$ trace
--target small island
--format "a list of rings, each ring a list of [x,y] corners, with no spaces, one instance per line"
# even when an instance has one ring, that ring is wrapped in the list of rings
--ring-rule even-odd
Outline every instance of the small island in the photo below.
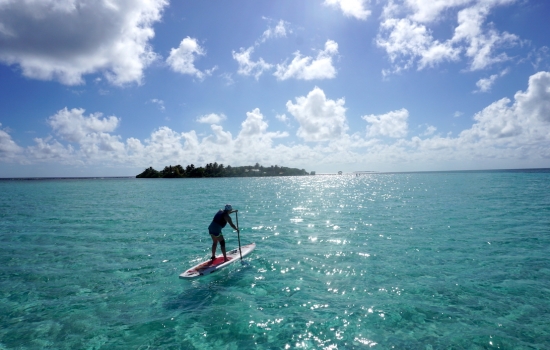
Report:
[[[192,164],[188,165],[184,168],[180,165],[170,166],[166,166],[163,170],[158,171],[151,167],[147,168],[143,172],[136,176],[136,178],[200,178],[223,177],[262,177],[285,176],[304,176],[310,174],[303,169],[284,167],[275,165],[275,166],[266,167],[262,166],[257,163],[253,166],[242,166],[236,167],[226,166],[216,163],[208,163],[205,167],[196,167]]]

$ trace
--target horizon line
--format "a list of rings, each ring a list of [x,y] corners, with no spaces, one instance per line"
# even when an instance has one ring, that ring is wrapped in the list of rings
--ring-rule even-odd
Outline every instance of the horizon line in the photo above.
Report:
[[[409,171],[362,171],[342,172],[342,174],[338,172],[329,172],[317,173],[314,175],[310,175],[311,173],[307,175],[293,175],[296,176],[312,176],[333,175],[356,175],[397,174],[424,173],[441,173],[464,172],[500,172],[498,171],[507,172],[518,172],[527,171],[531,172],[542,171],[550,171],[550,168],[507,168],[505,169],[474,169],[452,170],[431,170]],[[123,179],[136,178],[136,175],[124,175],[120,176],[60,176],[24,177],[0,177],[0,180],[59,180],[68,179],[66,180],[75,179]],[[264,176],[267,177],[280,177],[278,176]],[[254,176],[258,178],[263,176]]]

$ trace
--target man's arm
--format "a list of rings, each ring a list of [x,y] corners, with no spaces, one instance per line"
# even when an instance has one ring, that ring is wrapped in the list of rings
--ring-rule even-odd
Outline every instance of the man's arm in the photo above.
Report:
[[[226,220],[233,229],[238,231],[238,229],[233,223],[231,218],[229,214],[225,214],[225,218]]]

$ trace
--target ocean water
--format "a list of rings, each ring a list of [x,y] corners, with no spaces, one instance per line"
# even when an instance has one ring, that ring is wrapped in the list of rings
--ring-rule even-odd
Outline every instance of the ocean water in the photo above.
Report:
[[[550,349],[550,171],[517,171],[416,173],[266,178],[181,179],[103,179],[0,181],[0,349]],[[258,248],[243,261],[211,275],[193,280],[180,280],[177,275],[210,256],[211,240],[206,229],[216,211],[228,202],[238,209],[241,244],[256,242]],[[224,230],[228,250],[238,246],[237,234],[228,227]]]

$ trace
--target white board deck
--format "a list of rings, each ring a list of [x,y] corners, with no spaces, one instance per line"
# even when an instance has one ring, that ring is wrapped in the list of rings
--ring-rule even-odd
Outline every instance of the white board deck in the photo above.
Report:
[[[240,260],[239,248],[237,248],[226,252],[226,255],[229,260],[225,262],[224,261],[223,255],[219,255],[213,260],[209,260],[202,262],[195,266],[180,274],[178,278],[194,278],[204,276],[217,271],[235,262]],[[256,245],[255,242],[247,245],[241,246],[241,252],[243,258],[255,249]]]

